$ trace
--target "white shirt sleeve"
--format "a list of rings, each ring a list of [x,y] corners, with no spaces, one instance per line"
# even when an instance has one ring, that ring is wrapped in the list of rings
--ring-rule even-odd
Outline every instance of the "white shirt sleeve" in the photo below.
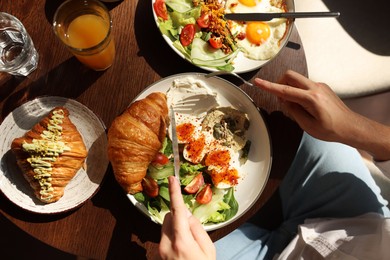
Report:
[[[374,163],[384,174],[387,178],[390,178],[390,160],[386,161],[374,161]]]
[[[291,260],[300,259],[326,259],[330,258],[339,259],[386,259],[390,254],[390,220],[378,214],[370,213],[359,217],[341,219],[319,220],[306,224],[300,226],[298,234],[285,249],[280,255],[275,257],[275,259]]]

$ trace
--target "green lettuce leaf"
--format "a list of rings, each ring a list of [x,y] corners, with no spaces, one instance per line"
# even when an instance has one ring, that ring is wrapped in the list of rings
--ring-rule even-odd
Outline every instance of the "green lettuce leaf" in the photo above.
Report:
[[[212,222],[213,223],[217,223],[222,222],[226,220],[226,218],[225,214],[221,213],[224,209],[225,210],[229,209],[231,207],[226,203],[224,201],[224,197],[226,190],[222,189],[213,188],[213,195],[212,199],[209,203],[205,204],[198,204],[196,203],[195,207],[192,212],[193,215],[198,218],[201,223],[203,224]]]
[[[173,10],[181,13],[184,12],[189,11],[193,6],[193,0],[165,0],[166,5]]]
[[[226,194],[225,195],[223,201],[229,205],[229,208],[222,210],[221,215],[222,213],[225,217],[225,221],[229,220],[237,214],[239,207],[239,205],[237,201],[234,196],[234,188],[230,188]]]

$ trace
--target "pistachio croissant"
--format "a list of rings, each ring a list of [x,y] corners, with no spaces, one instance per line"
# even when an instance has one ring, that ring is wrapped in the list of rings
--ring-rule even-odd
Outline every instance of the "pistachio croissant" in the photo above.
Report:
[[[119,116],[113,122],[108,132],[108,157],[112,165],[115,177],[120,186],[128,193],[133,194],[142,191],[141,181],[145,176],[149,165],[161,147],[166,133],[166,127],[169,122],[166,95],[159,92],[150,93],[146,98],[134,102]]]
[[[66,186],[76,174],[83,165],[88,153],[82,138],[76,127],[69,118],[69,111],[64,107],[56,107],[44,118],[29,131],[21,137],[14,139],[11,145],[11,149],[15,155],[19,167],[22,171],[25,178],[33,189],[35,194],[38,199],[45,203],[51,203],[59,200],[63,195]]]

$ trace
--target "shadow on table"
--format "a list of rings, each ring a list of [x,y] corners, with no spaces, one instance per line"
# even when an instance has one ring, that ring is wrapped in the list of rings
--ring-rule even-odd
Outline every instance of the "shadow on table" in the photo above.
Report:
[[[51,24],[53,21],[53,20],[55,12],[57,9],[65,0],[47,0],[45,4],[45,13],[48,20]],[[110,3],[108,2],[104,3],[108,10],[110,10],[114,8],[118,5],[124,0],[120,1]]]
[[[161,230],[161,226],[156,224],[134,207],[123,190],[116,181],[113,174],[111,165],[109,167],[105,181],[98,193],[92,198],[92,201],[95,206],[105,208],[109,210],[116,220],[116,224],[113,230],[111,239],[106,258],[109,259],[147,259],[147,254],[146,249],[150,243],[159,243]]]
[[[339,11],[341,14],[338,21],[348,34],[362,46],[369,51],[382,56],[390,56],[390,33],[388,33],[388,18],[390,7],[390,2],[386,0],[379,0],[369,3],[366,1],[341,1],[323,0],[324,4],[328,7],[329,10],[335,11]],[[328,39],[332,41],[337,41],[337,39]]]
[[[39,256],[40,259],[73,260],[75,260],[78,258],[75,256],[56,249],[34,238],[23,231],[17,227],[3,216],[0,216],[0,220],[1,232],[0,240],[1,248],[3,249],[1,255],[2,259],[27,259],[36,258],[33,256]],[[20,250],[24,245],[29,245],[25,248],[29,250]]]
[[[15,76],[8,77],[6,82],[1,87],[2,91],[8,92],[1,113],[1,121],[11,112],[22,104],[35,98],[43,95],[48,96],[58,96],[75,99],[78,97],[96,81],[104,72],[99,72],[91,70],[82,65],[76,58],[72,57],[35,81],[33,81],[26,86],[22,86],[19,90],[14,93],[11,92],[16,89],[25,82],[28,78]]]

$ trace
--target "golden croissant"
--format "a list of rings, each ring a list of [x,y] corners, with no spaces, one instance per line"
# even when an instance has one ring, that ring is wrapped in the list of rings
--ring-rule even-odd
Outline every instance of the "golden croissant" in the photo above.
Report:
[[[134,102],[119,116],[113,122],[108,132],[108,157],[112,165],[116,180],[127,193],[134,194],[143,190],[141,183],[146,174],[148,166],[161,148],[164,139],[166,135],[166,127],[169,122],[166,95],[159,92],[150,93],[146,98]]]
[[[11,149],[15,155],[19,167],[22,171],[25,178],[33,189],[35,194],[38,199],[45,203],[51,203],[59,200],[63,195],[66,186],[76,174],[83,165],[87,156],[87,150],[81,136],[76,127],[69,119],[69,111],[64,107],[56,107],[44,118],[29,131],[24,136],[14,139],[11,145]]]

